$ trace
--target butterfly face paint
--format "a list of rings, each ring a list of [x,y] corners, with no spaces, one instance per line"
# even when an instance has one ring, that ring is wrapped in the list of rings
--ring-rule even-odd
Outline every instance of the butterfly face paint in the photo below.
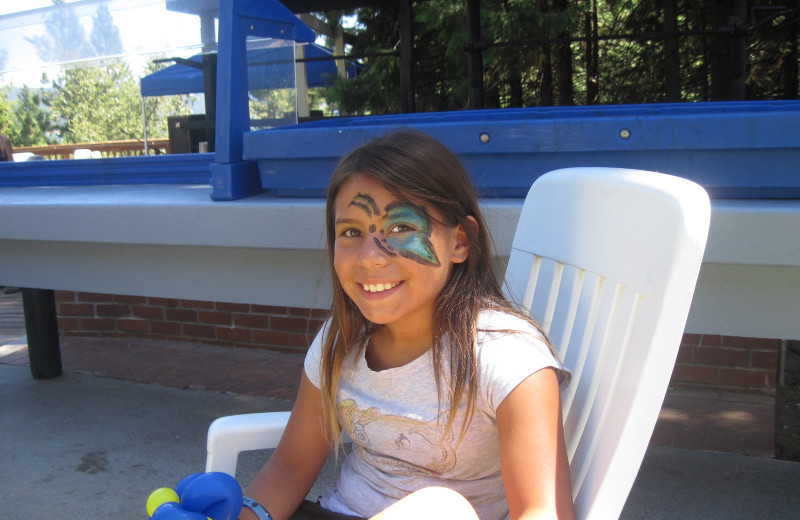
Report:
[[[352,200],[349,205],[361,208],[367,215],[371,217],[379,215],[379,210],[374,200],[370,195],[366,194],[358,193]]]
[[[373,198],[369,194],[358,193],[351,201],[349,205],[360,208],[370,217],[378,217],[382,225],[378,237],[373,235],[378,230],[375,224],[369,225],[369,232],[373,237],[376,246],[389,256],[399,255],[425,265],[434,266],[441,266],[438,257],[430,240],[431,232],[430,218],[424,208],[410,203],[394,202],[387,205],[382,216]]]
[[[396,251],[402,256],[426,265],[441,266],[430,239],[431,233],[431,224],[424,209],[415,205],[396,202],[387,205],[384,217],[385,242],[390,250]]]

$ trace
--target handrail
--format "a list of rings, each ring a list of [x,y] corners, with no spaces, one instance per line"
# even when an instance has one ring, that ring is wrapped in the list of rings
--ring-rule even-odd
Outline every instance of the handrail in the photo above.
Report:
[[[99,152],[101,157],[119,157],[170,154],[169,139],[153,139],[147,141],[147,154],[145,154],[145,143],[140,140],[134,139],[88,143],[77,143],[39,146],[15,147],[13,152],[18,153],[29,152],[43,157],[49,160],[66,159],[72,159],[76,150],[83,149]]]

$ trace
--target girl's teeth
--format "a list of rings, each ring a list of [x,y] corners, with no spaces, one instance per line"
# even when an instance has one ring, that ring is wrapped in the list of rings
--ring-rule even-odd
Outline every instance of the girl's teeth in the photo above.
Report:
[[[389,289],[393,288],[396,284],[386,283],[380,283],[378,284],[362,284],[363,290],[370,292],[382,292]]]

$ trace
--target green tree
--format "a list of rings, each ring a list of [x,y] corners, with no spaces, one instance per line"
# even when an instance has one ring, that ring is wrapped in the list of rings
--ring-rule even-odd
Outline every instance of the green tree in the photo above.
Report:
[[[51,105],[53,118],[59,122],[64,140],[68,142],[92,142],[141,138],[143,133],[141,99],[138,84],[126,64],[112,64],[99,67],[66,70],[63,76],[53,83],[54,93]],[[190,112],[188,96],[175,96],[171,98],[150,98],[145,101],[145,119],[149,138],[167,137],[167,115]]]
[[[599,88],[598,101],[602,103],[639,103],[663,101],[663,44],[660,38],[651,39],[643,38],[614,38],[598,42],[598,75],[597,80]],[[616,35],[642,33],[653,34],[662,31],[662,23],[659,10],[656,6],[662,2],[637,2],[633,0],[614,2],[602,2],[598,9],[598,24],[602,26],[605,34]]]
[[[49,133],[53,126],[50,120],[50,115],[46,107],[48,102],[42,90],[34,89],[24,86],[19,92],[13,107],[13,125],[10,132],[10,137],[15,146],[33,146],[50,144]]]
[[[695,2],[688,0],[663,0],[643,2],[632,0],[481,0],[484,107],[506,107],[587,103],[645,103],[671,100],[703,101],[741,98],[742,72],[746,75],[745,99],[796,99],[800,94],[800,43],[800,5],[797,0],[789,0],[778,7],[765,0],[749,0],[744,4],[733,2]],[[461,109],[467,105],[466,18],[464,0],[434,0],[414,3],[416,110],[421,111]],[[359,24],[351,54],[364,57],[366,71],[354,81],[339,81],[331,96],[346,112],[365,113],[400,112],[399,60],[396,54],[400,47],[399,13],[393,5],[358,9]],[[395,52],[393,56],[375,56]]]
[[[545,0],[534,2],[526,0],[483,0],[481,12],[483,40],[497,44],[488,46],[483,52],[485,107],[508,107],[550,104],[555,95],[561,104],[573,104],[573,71],[569,43],[554,43],[550,45],[529,44],[530,40],[543,40],[563,35],[574,28],[578,19],[578,10],[565,0],[555,0],[553,7]],[[415,90],[416,109],[421,112],[464,109],[468,105],[467,56],[464,46],[468,39],[465,6],[463,0],[432,0],[414,4]],[[339,80],[329,96],[347,113],[392,113],[401,111],[399,58],[395,55],[400,46],[399,13],[392,4],[376,8],[358,9],[358,23],[351,54],[364,57],[365,70],[354,80]],[[544,81],[543,77],[552,77],[554,63],[559,81]]]
[[[9,136],[12,125],[12,107],[8,97],[7,89],[0,89],[0,133]]]
[[[79,62],[77,66],[71,65],[52,82],[52,91],[46,95],[29,92],[25,102],[19,106],[19,118],[23,140],[40,145],[48,130],[55,129],[60,133],[60,140],[67,142],[95,142],[111,140],[138,139],[143,137],[142,102],[137,81],[127,64],[113,60],[106,60],[100,65],[87,66],[90,58],[120,55],[125,51],[119,32],[107,7],[101,4],[92,18],[92,26],[88,34],[72,9],[58,9],[49,14],[45,20],[46,33],[28,39],[34,43],[41,58],[46,61],[66,63]],[[191,96],[173,96],[144,99],[144,121],[147,125],[148,138],[163,138],[168,136],[167,115],[184,114],[190,112]],[[161,67],[150,62],[146,72],[153,72]],[[49,112],[43,117],[41,105],[49,106]],[[54,0],[55,5],[62,5],[64,0]]]
[[[370,56],[363,59],[365,69],[356,79],[349,81],[337,80],[329,95],[339,107],[340,111],[347,114],[382,114],[400,111],[399,73],[397,57],[392,56]],[[352,55],[372,55],[392,52],[400,40],[396,25],[398,14],[394,5],[387,5],[380,8],[359,8],[357,17],[359,29],[355,31],[352,47]]]
[[[177,95],[173,96],[165,96],[149,97],[143,98],[145,116],[144,117],[148,139],[160,139],[167,138],[169,134],[168,123],[168,116],[175,115],[183,115],[191,113],[191,106],[195,99],[195,95]],[[155,63],[151,60],[146,67],[145,74],[151,74],[169,66],[169,63]],[[140,108],[139,119],[139,125],[142,125]]]

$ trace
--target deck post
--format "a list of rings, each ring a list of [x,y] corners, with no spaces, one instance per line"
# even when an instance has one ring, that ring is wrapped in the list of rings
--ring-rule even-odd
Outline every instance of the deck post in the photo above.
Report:
[[[35,379],[45,379],[58,377],[63,373],[62,368],[54,290],[23,288],[22,294],[31,373]]]

